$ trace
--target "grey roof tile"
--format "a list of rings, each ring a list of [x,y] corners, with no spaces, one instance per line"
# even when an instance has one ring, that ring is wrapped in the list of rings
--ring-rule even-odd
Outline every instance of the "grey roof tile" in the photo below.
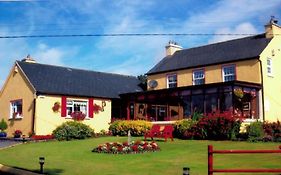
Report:
[[[27,77],[38,93],[47,94],[71,95],[74,96],[97,97],[110,98],[120,98],[119,94],[124,93],[135,92],[139,92],[143,90],[139,87],[140,81],[136,77],[116,74],[107,73],[91,71],[84,70],[65,67],[55,66],[43,64],[33,63],[28,63],[20,61],[17,61],[17,63],[21,68],[24,72]]]
[[[208,65],[217,64],[248,59],[257,58],[260,54],[265,48],[272,39],[265,38],[264,34],[257,35],[233,40],[227,41],[193,48],[181,50],[176,52],[171,56],[164,57],[159,63],[155,65],[152,69],[147,72],[147,74],[154,74],[164,72],[172,71],[182,69],[197,67],[203,67]]]

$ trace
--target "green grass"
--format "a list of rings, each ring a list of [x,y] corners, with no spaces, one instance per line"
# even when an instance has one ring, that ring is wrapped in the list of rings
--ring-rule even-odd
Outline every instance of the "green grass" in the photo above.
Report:
[[[183,140],[179,140],[164,142],[160,140],[156,142],[160,145],[161,151],[157,152],[140,154],[118,155],[91,153],[91,150],[99,144],[112,141],[126,141],[126,137],[104,137],[91,139],[75,141],[64,141],[60,142],[56,141],[21,144],[7,149],[0,150],[0,163],[8,166],[17,167],[34,171],[39,171],[38,157],[43,156],[47,159],[44,167],[47,174],[65,174],[69,175],[74,174],[81,175],[85,174],[104,175],[113,175],[117,174],[128,175],[145,175],[182,174],[182,168],[186,166],[190,167],[192,175],[203,175],[207,174],[207,145],[212,144],[215,149],[277,149],[280,143],[256,143],[242,142],[220,141],[205,141]],[[243,155],[216,155],[214,160],[216,168],[281,168],[281,154],[261,154],[251,155],[245,154]],[[141,138],[133,138],[136,140]]]

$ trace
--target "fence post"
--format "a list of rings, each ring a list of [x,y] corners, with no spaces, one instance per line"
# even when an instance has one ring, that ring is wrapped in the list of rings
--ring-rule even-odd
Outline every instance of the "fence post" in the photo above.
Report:
[[[208,145],[208,175],[213,175],[213,146],[212,145]]]

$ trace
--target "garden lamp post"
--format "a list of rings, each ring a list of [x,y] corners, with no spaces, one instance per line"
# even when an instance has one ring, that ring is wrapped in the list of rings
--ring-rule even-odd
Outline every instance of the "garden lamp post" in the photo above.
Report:
[[[40,170],[40,174],[43,174],[43,166],[45,162],[45,158],[43,157],[39,157]]]
[[[132,140],[131,133],[129,129],[128,134],[128,143],[129,145]]]
[[[190,168],[186,167],[184,167],[183,170],[183,175],[189,175]]]

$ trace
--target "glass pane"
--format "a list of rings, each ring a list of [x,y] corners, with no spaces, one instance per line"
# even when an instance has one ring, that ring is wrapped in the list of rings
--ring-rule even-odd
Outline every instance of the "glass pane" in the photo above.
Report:
[[[205,96],[206,106],[206,113],[215,113],[217,110],[218,101],[218,97],[217,94],[208,94]]]
[[[204,98],[203,94],[201,95],[196,95],[192,96],[192,101],[193,113],[196,112],[203,113],[204,111]]]
[[[227,92],[229,93],[221,93],[220,96],[220,108],[222,109],[219,109],[223,112],[224,111],[232,111],[232,92]]]

